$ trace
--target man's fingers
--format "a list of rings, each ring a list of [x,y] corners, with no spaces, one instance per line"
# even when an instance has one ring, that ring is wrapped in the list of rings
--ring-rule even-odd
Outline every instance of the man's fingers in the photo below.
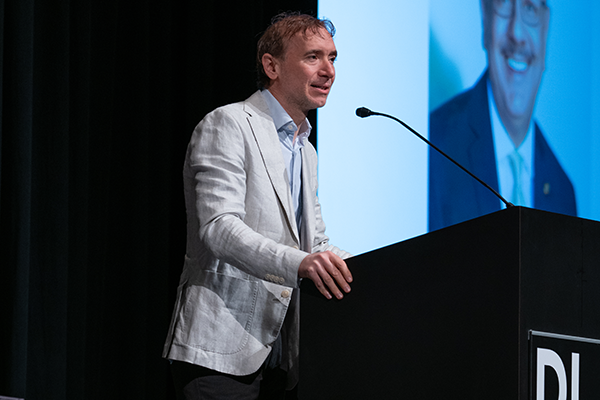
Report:
[[[336,273],[339,278],[342,275],[337,271],[329,273],[329,268],[326,267],[318,271],[321,273],[321,278],[327,287],[335,297],[339,299],[343,298],[343,294],[340,290],[336,281],[342,285],[348,285],[343,278],[341,284],[339,280],[332,278],[332,273]],[[349,286],[342,286],[342,288],[345,292],[349,292]]]
[[[315,268],[310,270],[310,271],[307,275],[303,277],[311,280],[322,295],[323,294],[327,299],[331,299],[332,297],[331,293],[327,290],[327,288],[325,284],[321,278],[317,268]]]
[[[348,283],[352,282],[352,276],[344,260],[340,257],[332,253],[331,254],[333,257],[332,262],[333,268],[330,273],[334,278],[340,287],[347,293],[350,291],[350,287]]]

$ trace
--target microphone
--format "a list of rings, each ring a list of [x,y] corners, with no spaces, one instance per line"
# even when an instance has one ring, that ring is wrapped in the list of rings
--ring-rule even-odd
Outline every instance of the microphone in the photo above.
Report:
[[[363,118],[374,115],[387,117],[399,123],[441,154],[472,177],[489,190],[505,204],[507,208],[515,206],[509,202],[490,186],[444,152],[420,134],[401,120],[393,116],[386,114],[373,111],[365,107],[356,108],[356,116]]]
[[[370,109],[363,107],[361,107],[356,109],[356,115],[362,118],[364,118],[373,115],[373,113]]]

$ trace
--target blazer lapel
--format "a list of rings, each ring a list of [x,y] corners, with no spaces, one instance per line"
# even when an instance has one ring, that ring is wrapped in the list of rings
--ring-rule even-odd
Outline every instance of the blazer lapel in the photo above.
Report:
[[[473,91],[473,95],[467,109],[474,110],[469,116],[469,126],[472,132],[472,142],[468,145],[469,159],[469,170],[493,188],[498,191],[498,182],[493,137],[491,130],[491,120],[489,114],[489,107],[487,93],[487,71],[480,79]],[[481,215],[493,212],[498,210],[500,205],[500,200],[483,186],[474,180],[473,181],[476,186],[475,195],[477,200],[473,203],[480,205],[479,214]]]
[[[295,220],[295,215],[293,209],[293,204],[287,172],[284,162],[279,140],[273,121],[268,112],[268,107],[264,101],[259,91],[257,91],[247,100],[244,106],[244,110],[249,114],[248,121],[259,149],[264,165],[273,187],[285,212],[288,225],[297,243],[299,243],[299,235]]]

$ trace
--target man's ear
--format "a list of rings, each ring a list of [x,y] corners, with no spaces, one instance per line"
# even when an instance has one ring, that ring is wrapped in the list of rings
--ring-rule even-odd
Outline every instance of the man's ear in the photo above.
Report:
[[[278,75],[278,67],[277,60],[271,54],[265,53],[262,57],[261,61],[266,75],[272,80],[276,79]]]

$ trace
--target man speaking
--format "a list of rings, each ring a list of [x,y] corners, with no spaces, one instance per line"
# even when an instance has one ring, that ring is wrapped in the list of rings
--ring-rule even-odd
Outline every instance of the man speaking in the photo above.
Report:
[[[310,279],[325,297],[341,299],[350,289],[351,275],[344,260],[349,254],[329,244],[317,197],[317,154],[307,139],[311,129],[307,116],[309,110],[324,106],[335,78],[334,62],[338,53],[333,40],[334,28],[330,21],[299,14],[286,14],[277,16],[258,42],[257,65],[261,89],[245,101],[221,107],[205,116],[193,132],[184,163],[184,187],[187,215],[187,244],[185,261],[172,320],[162,356],[171,360],[176,391],[179,399],[293,399],[293,389],[298,381],[299,323],[298,289],[301,278]]]
[[[532,118],[539,87],[545,67],[546,44],[550,15],[550,10],[545,0],[481,0],[483,27],[483,41],[487,56],[488,67],[474,87],[460,94],[430,113],[430,140],[514,204],[575,216],[577,212],[573,185],[547,143],[539,126]],[[501,201],[484,187],[434,151],[430,150],[429,167],[429,231],[434,230],[499,210]]]

